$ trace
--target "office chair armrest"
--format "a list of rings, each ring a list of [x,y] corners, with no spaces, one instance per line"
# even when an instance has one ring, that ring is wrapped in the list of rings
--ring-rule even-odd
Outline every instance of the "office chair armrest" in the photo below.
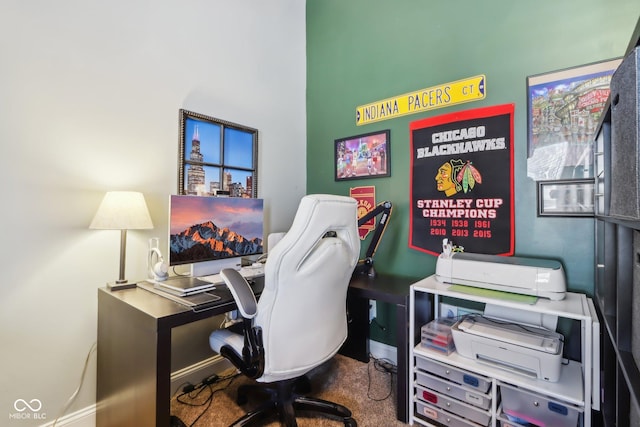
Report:
[[[251,327],[248,320],[246,318],[243,331],[244,343],[241,356],[231,345],[225,345],[221,347],[220,354],[228,360],[247,377],[254,379],[261,377],[264,371],[265,360],[264,359],[264,350],[262,336],[262,329],[258,327]]]
[[[233,269],[224,269],[219,273],[227,285],[235,301],[241,316],[246,319],[251,319],[256,316],[257,308],[257,302],[254,294],[250,286],[244,277],[237,271]]]
[[[257,312],[257,302],[254,294],[250,286],[244,277],[237,271],[233,269],[224,269],[219,273],[227,285],[236,303],[239,312],[243,319],[243,329],[244,343],[241,356],[230,346],[223,346],[221,349],[221,354],[235,365],[245,375],[254,379],[262,376],[264,368],[264,352],[261,327],[253,327],[252,320],[255,316]]]

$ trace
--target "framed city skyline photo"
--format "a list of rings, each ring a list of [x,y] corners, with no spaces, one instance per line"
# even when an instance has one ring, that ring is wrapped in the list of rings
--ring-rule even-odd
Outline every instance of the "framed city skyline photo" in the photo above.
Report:
[[[180,129],[178,175],[178,194],[205,196],[227,195],[233,197],[257,197],[257,157],[258,131],[252,128],[181,109],[179,115]]]
[[[366,178],[387,177],[391,175],[390,164],[390,129],[348,137],[335,140],[334,151],[335,180],[338,181]]]
[[[528,131],[527,150],[527,176],[536,181],[545,180],[593,178],[593,161],[592,150],[594,134],[610,92],[610,83],[612,75],[623,59],[619,58],[527,77],[527,127]]]

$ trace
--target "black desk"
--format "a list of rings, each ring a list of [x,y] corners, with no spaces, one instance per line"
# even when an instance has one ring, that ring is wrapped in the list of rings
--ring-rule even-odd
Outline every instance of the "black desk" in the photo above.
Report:
[[[170,411],[171,343],[172,328],[228,312],[237,308],[230,293],[225,289],[215,291],[222,297],[218,305],[208,310],[197,312],[170,300],[140,288],[135,288],[114,292],[102,288],[98,290],[98,322],[96,420],[96,427],[162,427],[169,426]],[[369,332],[368,313],[369,299],[396,304],[398,373],[397,378],[397,419],[407,422],[408,418],[408,358],[409,287],[416,280],[381,274],[374,279],[361,276],[352,279],[348,293],[349,322],[349,337],[341,352],[363,361],[368,361],[368,342]],[[257,279],[253,289],[258,294],[262,291],[263,279]]]
[[[374,279],[364,275],[358,275],[353,277],[350,283],[347,300],[347,304],[349,316],[349,333],[347,341],[343,346],[340,353],[364,362],[369,362],[369,350],[368,346],[369,334],[369,300],[375,300],[396,305],[396,341],[398,370],[397,371],[397,419],[404,422],[408,422],[408,409],[409,399],[407,382],[409,377],[408,366],[408,346],[410,341],[408,336],[409,330],[409,301],[410,287],[417,279],[385,274],[378,274]]]
[[[228,312],[237,308],[230,293],[226,288],[212,291],[222,297],[218,305],[205,311],[195,312],[189,308],[140,288],[134,288],[113,292],[101,287],[98,292],[97,370],[96,427],[116,427],[169,426],[170,414],[171,342],[172,328]],[[256,279],[253,288],[258,295],[262,290],[263,279]]]

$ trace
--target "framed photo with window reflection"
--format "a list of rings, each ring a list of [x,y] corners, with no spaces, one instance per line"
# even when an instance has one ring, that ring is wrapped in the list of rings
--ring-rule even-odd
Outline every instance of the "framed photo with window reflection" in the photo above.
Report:
[[[387,177],[391,175],[390,164],[390,129],[343,138],[335,140],[334,153],[335,177],[335,181],[348,180],[366,178]]]
[[[537,181],[538,216],[556,216],[579,217],[589,217],[594,216],[594,179],[573,179],[571,180],[559,180]]]
[[[179,145],[178,180],[178,194],[187,195],[211,196],[222,195],[236,197],[257,197],[258,189],[257,175],[258,133],[256,129],[181,109],[179,113],[180,136]]]

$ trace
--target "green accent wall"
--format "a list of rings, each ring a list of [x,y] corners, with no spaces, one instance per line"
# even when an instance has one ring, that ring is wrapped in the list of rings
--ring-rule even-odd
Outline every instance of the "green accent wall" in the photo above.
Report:
[[[527,114],[526,109],[526,80],[528,76],[615,58],[624,54],[640,13],[640,3],[636,0],[588,0],[494,1],[460,0],[438,1],[412,0],[314,0],[307,3],[307,193],[328,193],[348,195],[350,187],[375,185],[377,201],[390,200],[394,206],[392,218],[375,257],[376,270],[419,278],[433,274],[436,257],[408,248],[410,159],[409,123],[416,120],[468,109],[511,103],[515,103],[515,254],[521,256],[547,257],[561,260],[566,270],[570,290],[593,294],[594,218],[536,217],[536,183],[526,175]],[[355,125],[355,111],[357,106],[425,88],[474,76],[485,74],[487,95],[484,100],[434,110],[361,126]],[[334,182],[334,139],[381,130],[391,129],[391,177]]]

